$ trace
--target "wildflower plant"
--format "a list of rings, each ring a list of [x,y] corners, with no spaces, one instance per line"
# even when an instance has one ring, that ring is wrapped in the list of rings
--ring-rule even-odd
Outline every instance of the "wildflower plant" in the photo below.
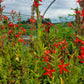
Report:
[[[67,26],[67,29],[64,30],[67,30],[62,32],[64,33],[59,33],[63,31],[62,30],[60,27],[65,28],[62,26],[60,26],[61,24],[54,25],[53,23],[49,22],[47,22],[43,24],[42,21],[43,16],[41,14],[40,16],[39,6],[43,5],[42,4],[42,0],[34,0],[32,7],[34,8],[32,12],[32,15],[30,19],[28,20],[32,23],[30,24],[28,23],[27,25],[31,25],[30,31],[31,30],[30,38],[27,40],[23,39],[23,35],[26,35],[27,30],[22,26],[21,19],[20,12],[18,15],[16,11],[12,10],[10,14],[12,18],[12,22],[7,16],[3,15],[3,7],[1,7],[1,2],[2,4],[3,0],[0,0],[0,84],[43,84],[83,84],[84,82],[84,45],[83,34],[81,28],[82,28],[83,30],[83,24],[84,24],[83,20],[84,14],[83,15],[83,10],[77,11],[76,12],[77,14],[81,13],[80,14],[81,23],[77,21],[80,21],[77,15],[77,17],[74,23],[75,23],[76,27],[70,22],[69,23]],[[79,3],[82,8],[84,4],[83,5],[84,0],[78,0],[77,3]],[[38,37],[34,38],[33,32],[36,28],[37,30],[37,36]],[[71,32],[69,28],[72,28],[76,30],[75,32],[71,34],[71,33],[68,32]],[[15,17],[17,17],[18,24],[15,24]],[[37,18],[36,20],[34,17],[34,12],[36,12]],[[37,23],[37,26],[35,26],[35,23]],[[67,32],[69,35],[67,38]],[[24,46],[28,44],[28,46]],[[79,24],[81,24],[81,27],[80,26]],[[80,27],[80,31],[79,29]],[[70,43],[69,41],[70,39]]]

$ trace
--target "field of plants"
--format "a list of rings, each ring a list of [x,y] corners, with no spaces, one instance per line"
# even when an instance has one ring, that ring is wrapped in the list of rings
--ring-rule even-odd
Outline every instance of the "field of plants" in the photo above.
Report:
[[[80,7],[78,10],[78,8],[74,9],[75,15],[75,20],[72,22],[60,23],[56,23],[54,24],[50,22],[47,22],[43,23],[42,21],[44,17],[41,14],[40,16],[39,7],[43,1],[41,0],[33,0],[32,7],[32,13],[31,18],[30,18],[28,23],[22,25],[20,13],[18,15],[13,9],[10,14],[12,18],[12,22],[8,17],[8,16],[3,15],[3,11],[5,7],[6,6],[1,6],[1,3],[3,3],[3,0],[0,0],[0,84],[84,84],[84,0],[77,0],[76,4],[77,3],[79,3]],[[18,23],[16,24],[14,23],[15,17],[19,18],[17,19]],[[27,39],[24,39],[23,36],[28,36],[31,38]],[[34,18],[34,14],[36,13],[37,17],[37,19]],[[34,37],[35,35],[36,37],[36,38]]]

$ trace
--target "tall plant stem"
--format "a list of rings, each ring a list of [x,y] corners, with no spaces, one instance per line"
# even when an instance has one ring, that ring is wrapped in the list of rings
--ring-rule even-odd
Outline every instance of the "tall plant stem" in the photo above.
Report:
[[[40,40],[41,31],[40,30],[40,25],[39,14],[39,5],[36,9],[37,18],[37,22],[38,32],[38,39]],[[39,3],[39,2],[40,1],[36,2]]]

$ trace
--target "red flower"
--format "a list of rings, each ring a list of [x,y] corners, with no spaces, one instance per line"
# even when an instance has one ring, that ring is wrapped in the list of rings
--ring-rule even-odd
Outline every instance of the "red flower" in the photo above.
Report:
[[[50,53],[50,50],[46,50],[48,51],[45,51],[45,55],[46,55]]]
[[[31,5],[37,7],[42,4],[38,4],[35,0],[34,3],[35,4]]]
[[[83,53],[79,56],[78,54],[78,58],[82,61],[79,62],[84,63],[83,59],[84,61],[84,53]]]
[[[1,26],[1,29],[4,29],[4,26]]]
[[[75,33],[74,36],[77,36]]]
[[[30,35],[28,36],[32,37],[32,35]]]
[[[69,56],[69,59],[71,59],[71,56]]]
[[[80,14],[80,9],[79,11],[76,11],[73,13]]]
[[[83,47],[82,45],[80,49],[84,51],[84,45]]]
[[[42,0],[40,0],[38,1],[42,2]]]
[[[66,40],[67,39],[63,40],[64,41],[57,43],[59,44],[63,44],[67,43]]]
[[[0,37],[3,38],[3,36]]]
[[[9,36],[11,32],[12,34],[13,32],[13,31],[9,31],[8,34]]]
[[[40,15],[39,16],[43,18],[45,16]]]
[[[26,42],[23,43],[26,45]]]
[[[31,19],[33,18],[29,19],[29,20],[31,23],[35,23],[36,21],[36,19]]]
[[[23,42],[25,40],[23,39],[19,39],[18,42]]]
[[[81,61],[79,62],[84,63],[84,61]]]
[[[1,11],[4,9],[0,8],[0,12]]]
[[[56,51],[56,50],[54,50],[53,52],[55,55]]]
[[[65,45],[65,46],[60,49],[62,50],[68,47],[68,45]]]
[[[81,54],[82,59],[84,59],[84,53]]]
[[[19,27],[17,26],[19,25],[15,24],[16,27]]]
[[[67,24],[68,28],[69,27],[73,26],[72,25],[70,21],[68,26]]]
[[[55,43],[53,46],[54,47],[55,45],[57,49],[58,48],[58,44]]]
[[[76,1],[80,4],[82,2],[79,0]]]
[[[84,41],[82,41],[81,42],[84,46]]]
[[[26,29],[22,28],[22,31],[25,32],[26,32]]]
[[[48,22],[47,24],[51,26],[52,26],[52,22]]]
[[[42,58],[46,59],[42,61],[46,61],[48,64],[49,60],[49,57],[47,56]]]
[[[60,71],[61,75],[64,69],[66,72],[69,72],[65,67],[69,65],[70,64],[67,64],[63,65],[63,60],[61,60],[61,65],[59,65],[57,66],[62,69]]]
[[[75,38],[74,42],[78,43],[79,40],[76,36],[76,40]]]
[[[11,22],[8,26],[8,28],[13,27],[15,25],[12,23]]]
[[[17,38],[21,35],[16,35],[16,39]]]
[[[44,69],[48,72],[46,72],[42,75],[46,75],[49,74],[50,79],[51,77],[51,73],[57,71],[55,70],[51,70],[51,67],[49,63],[49,71],[45,66]]]
[[[3,42],[1,41],[0,41],[1,44]]]
[[[80,50],[81,48],[81,51],[79,52],[84,53],[84,46],[81,46]]]
[[[8,16],[4,17],[6,16],[2,17],[6,20],[8,19]]]
[[[82,10],[82,14],[79,14],[84,17],[84,10]]]

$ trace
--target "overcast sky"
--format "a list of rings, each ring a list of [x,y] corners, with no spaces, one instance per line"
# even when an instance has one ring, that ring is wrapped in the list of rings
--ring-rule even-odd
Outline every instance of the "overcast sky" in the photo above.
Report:
[[[55,19],[60,16],[67,16],[69,14],[73,14],[74,13],[72,9],[71,11],[71,8],[75,8],[78,7],[78,3],[77,5],[76,2],[78,0],[56,0],[52,6],[50,8],[45,15],[45,18],[49,18],[53,19],[51,18]],[[4,8],[4,12],[11,12],[12,9],[17,12],[20,11],[21,13],[22,14],[31,15],[31,9],[32,1],[34,0],[3,0],[5,1],[1,4],[7,6]],[[42,6],[41,4],[40,9],[41,14],[43,14],[45,10],[48,6],[53,0],[43,0],[42,4],[41,2]]]

